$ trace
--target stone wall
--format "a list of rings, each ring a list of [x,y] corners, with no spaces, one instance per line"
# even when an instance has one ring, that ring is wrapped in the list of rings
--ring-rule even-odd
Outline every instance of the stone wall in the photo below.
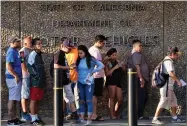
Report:
[[[176,66],[177,74],[187,81],[187,74],[186,61],[187,55],[186,51],[187,45],[187,2],[111,2],[51,2],[47,1],[39,2],[34,1],[30,2],[4,2],[1,3],[2,11],[1,25],[2,39],[2,63],[1,67],[2,75],[2,114],[6,116],[7,106],[7,97],[8,95],[6,86],[4,73],[5,69],[5,53],[8,46],[6,42],[6,37],[9,35],[16,34],[22,38],[27,35],[38,36],[42,38],[44,45],[44,60],[46,64],[47,78],[47,90],[44,99],[41,104],[41,112],[46,116],[52,117],[53,107],[53,82],[49,75],[49,66],[53,53],[57,50],[55,42],[58,42],[61,37],[67,36],[72,38],[74,44],[78,45],[83,44],[89,47],[93,44],[94,36],[98,34],[102,34],[108,37],[108,40],[106,46],[103,50],[103,54],[111,47],[117,48],[121,60],[125,59],[125,55],[131,50],[130,45],[131,41],[136,38],[140,39],[144,44],[144,53],[147,59],[151,72],[157,64],[162,60],[167,51],[167,46],[178,46],[184,53],[180,60],[176,62],[177,68]],[[154,113],[159,100],[159,94],[158,90],[152,89],[149,84],[149,101],[146,110],[146,115],[153,116]],[[184,115],[186,111],[186,87],[178,88],[176,87],[176,93],[179,103],[182,107],[182,114]],[[106,116],[108,115],[107,103],[108,97],[106,89],[105,90],[104,97],[99,100],[98,112]],[[123,114],[127,115],[127,89],[124,89],[124,99]],[[128,84],[124,82],[125,88]]]

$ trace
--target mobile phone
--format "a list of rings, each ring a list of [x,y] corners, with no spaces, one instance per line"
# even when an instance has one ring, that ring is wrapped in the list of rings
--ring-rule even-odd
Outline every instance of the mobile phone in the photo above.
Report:
[[[20,52],[20,57],[23,58],[24,58],[24,51]]]

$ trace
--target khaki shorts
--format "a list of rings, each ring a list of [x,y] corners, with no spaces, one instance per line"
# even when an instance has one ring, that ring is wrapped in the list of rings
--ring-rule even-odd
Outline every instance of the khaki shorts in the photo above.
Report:
[[[161,95],[160,101],[158,105],[159,109],[160,108],[170,109],[172,107],[176,107],[177,105],[177,100],[175,94],[173,90],[168,90],[167,98],[166,95],[166,90],[165,90],[161,88],[160,91],[160,97]]]

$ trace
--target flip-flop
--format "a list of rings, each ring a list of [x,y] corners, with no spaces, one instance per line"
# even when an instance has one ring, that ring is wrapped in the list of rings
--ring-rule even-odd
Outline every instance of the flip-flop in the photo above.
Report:
[[[111,117],[111,120],[118,120],[120,118],[117,117],[113,119]]]
[[[105,121],[103,120],[105,119],[101,120],[102,117],[101,116],[97,116],[97,118],[96,119],[92,119],[92,121]]]

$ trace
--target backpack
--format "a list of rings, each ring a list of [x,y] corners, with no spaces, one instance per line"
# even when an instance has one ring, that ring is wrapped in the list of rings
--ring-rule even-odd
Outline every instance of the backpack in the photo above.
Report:
[[[153,87],[162,88],[167,82],[167,90],[168,88],[169,74],[165,74],[163,71],[163,65],[164,61],[170,60],[171,61],[170,59],[165,59],[157,65],[153,72],[152,77],[152,85]]]

